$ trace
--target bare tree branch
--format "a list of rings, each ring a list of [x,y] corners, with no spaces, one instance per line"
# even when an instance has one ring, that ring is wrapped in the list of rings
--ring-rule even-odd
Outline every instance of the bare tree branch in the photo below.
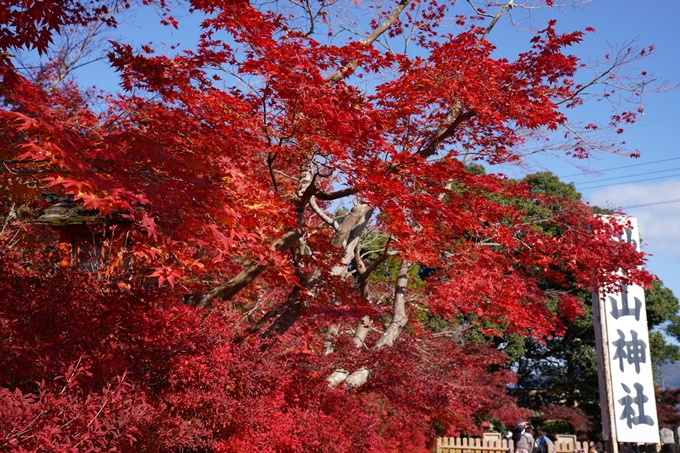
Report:
[[[326,201],[330,201],[338,199],[356,194],[359,191],[355,188],[349,187],[351,188],[346,188],[338,191],[329,193],[319,190],[315,194],[316,198]]]
[[[321,208],[317,205],[315,197],[311,197],[309,203],[313,211],[327,224],[336,232],[339,227],[339,223],[334,219],[325,214]]]
[[[383,23],[379,26],[366,38],[359,41],[364,44],[371,45],[396,22],[399,16],[411,2],[411,0],[402,0]],[[343,67],[326,76],[326,81],[329,83],[335,83],[341,80],[348,74],[355,70],[359,64],[358,60],[352,60]]]
[[[515,6],[513,0],[509,0],[499,11],[493,19],[487,28],[485,32],[481,38],[481,40],[485,40],[498,21],[507,10]]]

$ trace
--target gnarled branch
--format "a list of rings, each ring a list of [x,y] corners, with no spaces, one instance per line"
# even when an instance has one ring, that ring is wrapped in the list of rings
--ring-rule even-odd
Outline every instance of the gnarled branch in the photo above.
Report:
[[[267,265],[254,261],[247,266],[237,275],[227,282],[216,287],[204,295],[196,294],[184,295],[183,302],[188,305],[199,308],[208,307],[213,299],[222,299],[226,300],[234,296],[242,289],[250,283],[266,269]],[[272,243],[271,250],[285,251],[293,247],[302,236],[299,231],[290,231],[281,238]]]

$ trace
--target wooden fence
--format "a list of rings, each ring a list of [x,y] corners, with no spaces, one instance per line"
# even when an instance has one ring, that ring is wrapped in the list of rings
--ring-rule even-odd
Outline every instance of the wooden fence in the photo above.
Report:
[[[514,448],[513,441],[504,439],[500,440],[496,439],[464,438],[438,438],[437,443],[436,453],[514,453]]]
[[[493,438],[438,438],[437,442],[436,453],[514,453],[514,445],[512,440]],[[589,441],[581,442],[576,441],[575,436],[572,438],[558,437],[557,441],[553,444],[551,441],[550,450],[553,453],[573,453],[577,451],[581,451],[587,453],[590,445]]]
[[[552,446],[551,444],[551,451],[558,453],[573,453],[577,451],[581,451],[585,453],[588,453],[590,446],[593,443],[587,441],[581,442],[571,439],[560,438],[558,438]]]

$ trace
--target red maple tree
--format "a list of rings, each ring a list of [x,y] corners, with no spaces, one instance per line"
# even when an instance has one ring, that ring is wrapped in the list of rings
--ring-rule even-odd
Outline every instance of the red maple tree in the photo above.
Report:
[[[657,411],[659,419],[659,425],[666,428],[673,429],[680,424],[680,414],[678,411],[678,404],[680,393],[679,389],[662,389],[659,387],[656,388],[656,399]]]
[[[37,78],[20,72],[10,53],[33,47],[43,53],[64,24],[113,23],[108,2],[16,2],[0,9],[6,27],[0,36],[2,85],[0,194],[8,214],[2,232],[0,289],[9,296],[0,304],[3,340],[0,352],[0,446],[21,451],[101,450],[160,451],[179,449],[222,451],[430,451],[435,434],[479,433],[481,421],[514,422],[521,414],[504,391],[514,377],[503,368],[505,355],[485,341],[504,331],[539,337],[560,334],[558,315],[578,316],[581,306],[569,292],[575,287],[611,288],[622,283],[650,283],[640,253],[612,239],[622,228],[596,216],[582,203],[531,193],[527,185],[480,171],[470,163],[498,164],[518,161],[531,143],[562,133],[555,146],[581,159],[601,146],[570,126],[568,109],[585,101],[596,86],[605,98],[613,95],[608,75],[579,83],[579,59],[565,51],[583,39],[583,32],[558,33],[553,21],[535,35],[515,61],[494,58],[490,32],[512,3],[491,14],[446,3],[405,0],[376,9],[372,20],[356,20],[358,39],[347,39],[344,11],[333,2],[279,4],[192,0],[191,12],[204,15],[203,32],[197,48],[177,55],[154,55],[153,49],[112,41],[108,56],[124,90],[115,95],[95,98],[50,66]],[[54,267],[58,259],[49,246],[49,232],[20,219],[39,209],[38,194],[48,191],[73,195],[84,207],[131,220],[133,243],[118,253],[130,256],[128,269],[98,280]],[[610,61],[607,74],[613,74],[651,50],[625,49]],[[635,121],[636,112],[615,112],[608,128]],[[177,27],[170,5],[160,1],[164,22]],[[527,203],[546,207],[541,218],[528,216]],[[398,39],[410,46],[395,51]]]

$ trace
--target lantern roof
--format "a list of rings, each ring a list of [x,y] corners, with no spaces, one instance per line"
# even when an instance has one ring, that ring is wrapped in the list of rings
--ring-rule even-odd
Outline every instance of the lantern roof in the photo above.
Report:
[[[62,197],[49,193],[43,195],[48,202],[53,203],[44,212],[41,216],[34,220],[34,223],[55,226],[78,225],[96,223],[114,224],[127,223],[131,223],[130,219],[124,217],[119,213],[114,213],[110,216],[104,216],[97,210],[83,208],[82,201],[74,199],[73,195],[69,195]]]

